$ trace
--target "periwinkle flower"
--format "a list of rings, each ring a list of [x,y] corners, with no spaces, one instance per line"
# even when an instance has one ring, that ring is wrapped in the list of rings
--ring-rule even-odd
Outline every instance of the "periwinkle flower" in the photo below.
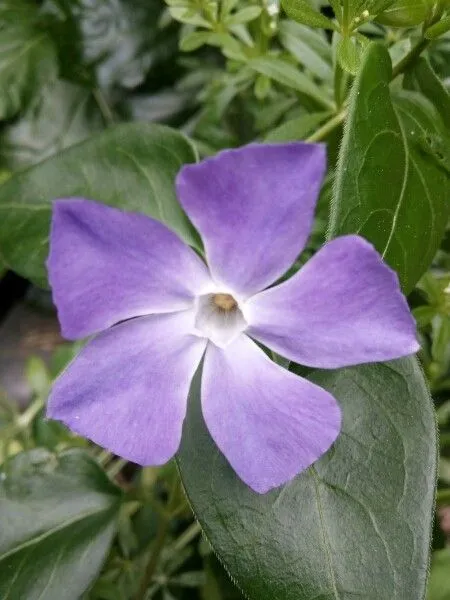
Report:
[[[221,153],[198,164],[182,167],[176,182],[179,201],[203,239],[207,264],[163,224],[144,215],[125,212],[87,200],[71,198],[55,201],[48,268],[63,335],[72,340],[96,334],[55,383],[48,405],[48,415],[67,424],[72,430],[123,457],[142,465],[160,465],[172,457],[179,447],[191,380],[204,356],[201,392],[203,417],[214,440],[240,478],[260,494],[289,480],[325,454],[340,432],[341,412],[332,394],[272,362],[256,342],[297,363],[326,369],[396,358],[418,350],[414,323],[396,276],[370,244],[358,235],[348,235],[329,242],[290,279],[274,286],[303,249],[311,229],[315,205],[325,170],[325,151],[322,145],[295,143],[285,145],[253,145]]]

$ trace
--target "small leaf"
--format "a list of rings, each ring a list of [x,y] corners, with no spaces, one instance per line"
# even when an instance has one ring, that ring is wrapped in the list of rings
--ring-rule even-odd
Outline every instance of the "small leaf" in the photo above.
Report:
[[[450,95],[426,59],[420,57],[413,65],[411,69],[405,74],[403,84],[405,88],[421,92],[431,102],[432,102],[439,113],[446,127],[450,129]]]
[[[56,456],[40,448],[18,455],[9,461],[0,481],[0,513],[2,517],[2,534],[0,538],[0,594],[2,598],[61,600],[78,600],[97,575],[111,544],[121,497],[120,490],[113,485],[95,462],[84,451],[72,450]]]
[[[429,39],[434,39],[446,33],[450,30],[450,16],[449,16],[442,19],[442,20],[428,28],[425,33],[425,37]]]
[[[210,36],[210,32],[194,31],[189,33],[180,39],[179,46],[182,51],[186,52],[190,52],[195,50],[208,43]]]
[[[409,27],[423,23],[426,19],[433,4],[426,0],[396,0],[389,5],[384,11],[377,15],[375,20],[380,23],[393,27]]]
[[[256,58],[252,59],[247,63],[249,67],[261,74],[265,75],[283,85],[296,90],[314,99],[320,105],[329,109],[334,107],[332,102],[327,99],[326,93],[315,85],[311,78],[306,75],[289,63],[281,59],[271,56]]]
[[[353,38],[345,37],[339,40],[337,47],[337,57],[342,68],[353,75],[357,74],[361,60],[360,51]]]
[[[250,6],[242,9],[237,12],[230,15],[224,21],[225,25],[229,26],[242,24],[253,20],[260,16],[263,8],[256,6]]]
[[[320,13],[313,9],[307,0],[282,0],[282,5],[287,15],[295,21],[312,27],[337,30],[337,27],[335,23]]]
[[[290,120],[284,123],[270,132],[265,138],[265,142],[283,142],[303,140],[328,117],[330,113],[326,112],[320,112],[301,115],[302,116]]]
[[[282,44],[296,59],[302,65],[315,76],[326,81],[331,81],[333,72],[332,65],[331,46],[324,38],[321,32],[309,28],[300,24],[290,21],[283,20],[279,25],[279,37]]]
[[[393,600],[424,600],[433,510],[436,472],[436,437],[433,407],[419,366],[413,357],[384,364],[373,364],[331,371],[315,372],[310,379],[336,396],[343,411],[343,429],[334,447],[310,468],[283,487],[263,495],[256,494],[240,481],[211,439],[202,417],[198,375],[194,380],[178,458],[182,479],[192,507],[209,541],[232,577],[250,600]]]
[[[162,221],[182,236],[188,243],[198,246],[199,242],[196,234],[177,201],[174,188],[174,180],[178,171],[184,163],[196,161],[192,145],[181,134],[164,126],[141,123],[120,125],[66,150],[26,171],[16,174],[0,187],[0,253],[7,262],[9,267],[40,285],[46,285],[45,261],[48,251],[48,240],[52,203],[55,198],[75,196],[85,197],[127,210],[141,212]]]

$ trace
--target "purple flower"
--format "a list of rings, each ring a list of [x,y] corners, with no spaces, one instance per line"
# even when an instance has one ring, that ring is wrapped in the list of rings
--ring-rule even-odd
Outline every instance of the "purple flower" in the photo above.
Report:
[[[286,145],[253,145],[220,153],[217,157],[181,169],[176,184],[180,203],[203,238],[207,265],[166,226],[144,215],[128,213],[86,200],[72,198],[55,201],[48,268],[63,334],[71,340],[97,334],[55,383],[48,405],[48,415],[117,454],[142,465],[160,465],[172,457],[179,447],[191,379],[204,356],[201,396],[204,419],[213,438],[240,478],[260,494],[291,479],[326,452],[339,434],[342,416],[335,400],[327,391],[273,363],[256,341],[297,363],[320,368],[331,368],[396,358],[416,352],[415,326],[395,275],[369,243],[354,234],[330,241],[296,274],[282,284],[269,287],[287,271],[304,247],[312,226],[314,210],[325,170],[325,151],[322,145],[295,143]]]

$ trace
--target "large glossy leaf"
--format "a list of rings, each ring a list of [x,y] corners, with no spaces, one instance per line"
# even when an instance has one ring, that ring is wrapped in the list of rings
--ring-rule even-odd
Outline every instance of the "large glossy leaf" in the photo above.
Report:
[[[34,22],[36,7],[24,0],[3,0],[0,5],[0,119],[8,118],[15,115],[29,100],[42,84],[56,77],[57,65],[55,48],[47,34],[35,27]]]
[[[432,406],[419,366],[413,357],[385,364],[369,365],[312,374],[312,380],[335,395],[343,409],[343,429],[334,447],[312,467],[282,488],[263,495],[255,494],[238,479],[209,436],[201,415],[198,378],[194,382],[178,460],[184,484],[191,504],[209,540],[228,571],[250,600],[422,600],[425,594],[436,468],[435,425]]]
[[[36,449],[17,456],[10,461],[1,474],[0,493],[0,518],[2,523],[0,539],[0,596],[5,600],[23,599],[30,600],[77,600],[92,582],[99,571],[108,551],[115,529],[115,523],[120,501],[120,492],[109,480],[97,464],[84,452],[77,450],[67,451],[57,456],[41,449]]]
[[[174,178],[183,163],[195,161],[194,149],[180,133],[163,126],[137,123],[119,126],[72,147],[22,173],[17,174],[0,187],[0,254],[11,269],[41,285],[46,285],[45,261],[48,251],[47,247],[52,200],[59,197],[82,196],[128,210],[142,212],[160,220],[183,236],[190,243],[197,244],[197,237],[177,201],[174,188]]]
[[[371,44],[364,55],[362,67],[351,94],[349,113],[339,159],[331,215],[329,237],[357,232],[371,241],[389,264],[397,270],[404,290],[409,292],[430,264],[443,236],[449,212],[450,178],[446,171],[425,148],[417,132],[427,128],[429,121],[423,122],[423,113],[416,112],[416,121],[412,130],[399,120],[390,96],[391,63],[388,53],[381,45]],[[432,133],[438,136],[438,146],[444,133],[437,112]]]

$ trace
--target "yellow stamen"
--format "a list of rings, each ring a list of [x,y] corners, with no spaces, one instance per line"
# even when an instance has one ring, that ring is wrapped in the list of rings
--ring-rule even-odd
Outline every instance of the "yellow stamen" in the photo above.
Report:
[[[213,296],[213,302],[216,306],[222,310],[227,311],[231,311],[237,307],[237,303],[235,299],[230,294],[222,293],[218,293]]]

